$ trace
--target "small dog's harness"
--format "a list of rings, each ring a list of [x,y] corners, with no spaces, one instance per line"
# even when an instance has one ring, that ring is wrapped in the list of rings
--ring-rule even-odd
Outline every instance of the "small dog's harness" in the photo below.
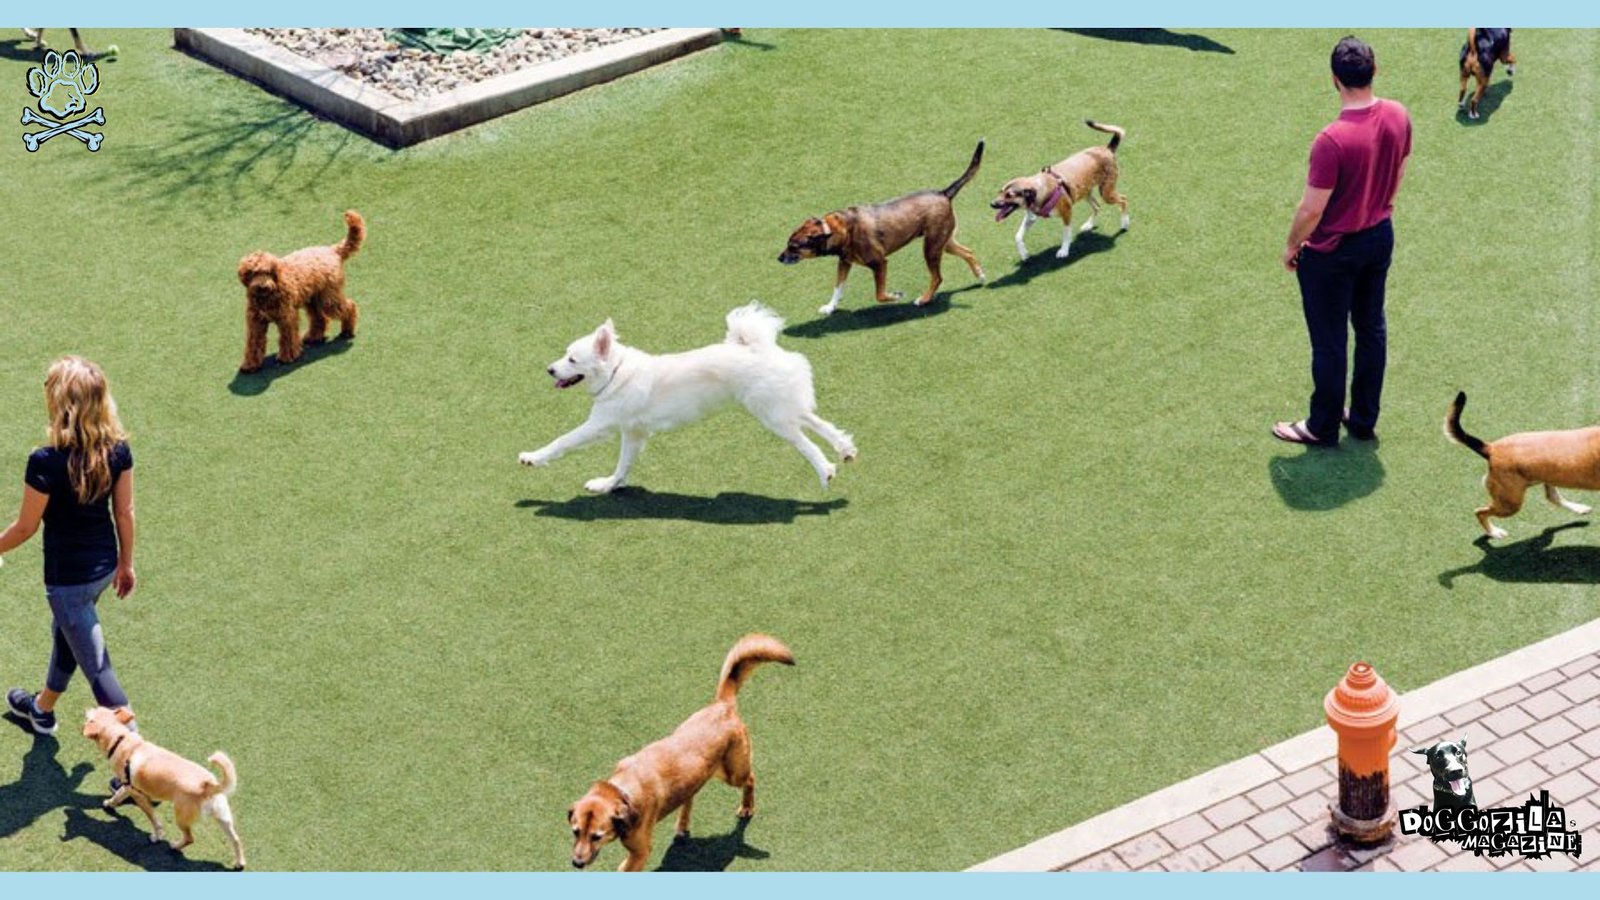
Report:
[[[132,780],[132,765],[133,755],[131,752],[124,765],[122,775],[122,783],[130,789],[133,789]],[[132,732],[122,734],[116,739],[107,751],[107,760],[111,760],[119,746]]]
[[[1071,198],[1067,188],[1067,181],[1047,165],[1040,171],[1049,175],[1057,180],[1057,186],[1036,209],[1030,207],[1029,212],[1041,218],[1049,216],[1052,211],[1064,196]]]

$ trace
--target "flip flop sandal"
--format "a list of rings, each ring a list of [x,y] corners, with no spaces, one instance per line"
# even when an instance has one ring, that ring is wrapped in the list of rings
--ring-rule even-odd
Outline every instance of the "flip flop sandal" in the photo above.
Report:
[[[1273,436],[1280,440],[1290,443],[1314,446],[1330,447],[1337,444],[1337,439],[1329,440],[1319,438],[1307,429],[1304,420],[1296,422],[1280,422],[1275,424],[1272,431]]]

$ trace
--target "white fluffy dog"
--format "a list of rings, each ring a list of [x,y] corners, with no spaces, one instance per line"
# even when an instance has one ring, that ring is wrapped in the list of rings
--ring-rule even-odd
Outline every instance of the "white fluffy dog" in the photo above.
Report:
[[[828,442],[842,461],[852,461],[858,454],[850,435],[816,415],[811,365],[803,355],[778,348],[776,341],[784,320],[756,301],[727,314],[725,342],[686,352],[656,356],[621,344],[609,319],[590,335],[571,343],[565,356],[547,368],[559,390],[585,382],[594,404],[585,423],[540,449],[519,455],[522,465],[544,466],[572,450],[621,433],[621,453],[614,473],[591,480],[584,484],[587,490],[604,495],[623,485],[634,461],[650,436],[700,419],[735,400],[767,428],[793,445],[813,467],[825,489],[837,470],[801,429],[808,429]]]

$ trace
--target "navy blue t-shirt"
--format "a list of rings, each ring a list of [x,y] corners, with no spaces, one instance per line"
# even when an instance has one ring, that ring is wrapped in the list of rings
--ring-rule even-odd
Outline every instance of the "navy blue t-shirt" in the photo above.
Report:
[[[118,557],[118,544],[110,509],[110,493],[87,504],[80,504],[68,473],[69,451],[44,446],[34,451],[27,461],[25,484],[50,497],[44,513],[44,581],[47,585],[66,586],[92,583],[109,575],[115,570]],[[110,451],[109,460],[113,487],[122,473],[134,467],[132,454],[127,442],[120,442]]]

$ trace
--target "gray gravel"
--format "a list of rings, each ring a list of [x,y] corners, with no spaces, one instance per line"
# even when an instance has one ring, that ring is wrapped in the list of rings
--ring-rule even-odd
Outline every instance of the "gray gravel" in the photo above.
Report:
[[[382,28],[334,29],[273,29],[253,28],[247,31],[409,102],[528,67],[583,53],[660,30],[651,28],[596,29],[529,28],[517,37],[486,52],[459,51],[444,55],[394,45],[385,38]]]

